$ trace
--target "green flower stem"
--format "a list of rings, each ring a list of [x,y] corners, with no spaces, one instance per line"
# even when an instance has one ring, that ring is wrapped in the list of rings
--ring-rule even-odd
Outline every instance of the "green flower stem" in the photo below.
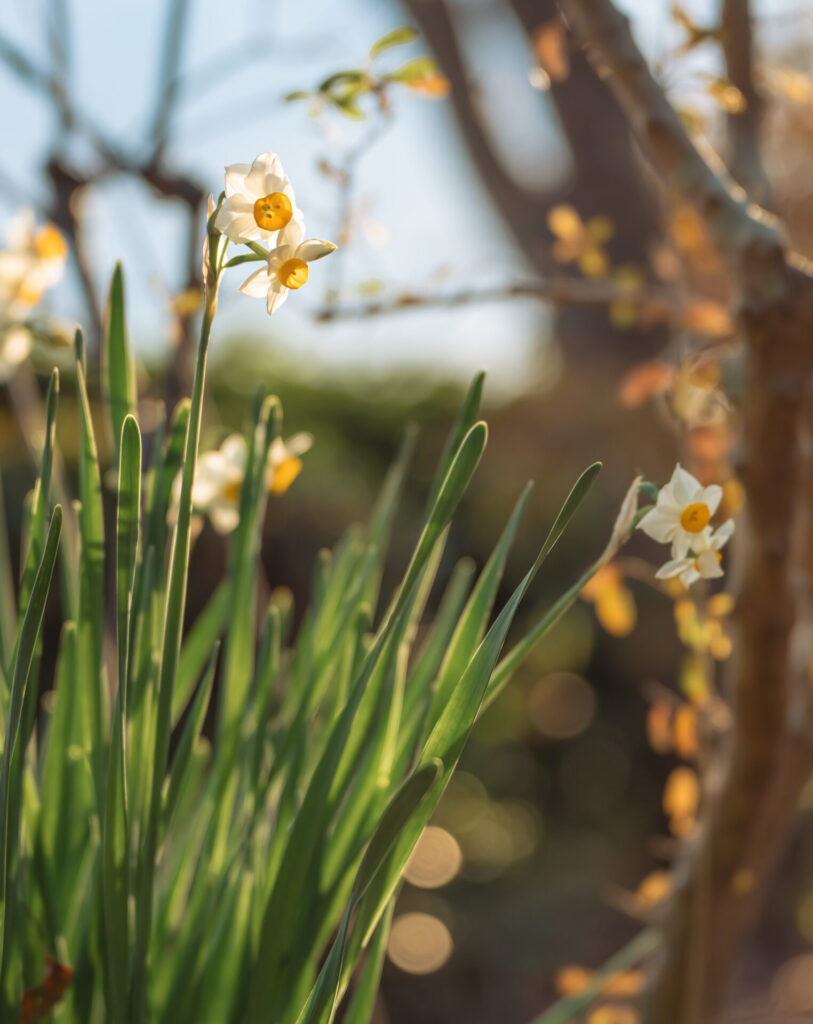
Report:
[[[561,999],[541,1015],[534,1019],[530,1024],[568,1024],[578,1018],[597,1001],[601,998],[603,987],[609,977],[616,973],[634,968],[642,961],[654,953],[662,943],[661,933],[656,928],[647,928],[640,932],[597,970],[588,985],[578,994]]]
[[[186,596],[191,531],[192,491],[198,452],[207,355],[211,329],[217,306],[217,293],[222,260],[218,261],[219,239],[210,232],[209,276],[190,406],[177,519],[170,556],[164,631],[158,689],[158,708],[149,810],[138,890],[135,956],[130,997],[130,1019],[140,1024],[146,1019],[148,959],[158,835],[163,788],[167,767],[171,729],[172,694],[179,660]]]

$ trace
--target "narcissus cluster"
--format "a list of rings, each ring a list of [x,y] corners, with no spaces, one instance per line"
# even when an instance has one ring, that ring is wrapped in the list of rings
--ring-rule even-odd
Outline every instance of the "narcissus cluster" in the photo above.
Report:
[[[334,243],[319,239],[305,239],[304,216],[297,206],[294,191],[277,155],[268,152],[259,155],[252,164],[234,164],[226,167],[224,193],[214,219],[214,228],[234,243],[249,245],[252,254],[238,258],[242,261],[254,259],[264,262],[264,266],[249,276],[239,288],[243,293],[255,297],[265,297],[268,313],[272,314],[286,299],[290,291],[300,289],[309,279],[309,264],[335,251]]]
[[[656,541],[671,545],[671,557],[655,574],[660,579],[678,578],[687,587],[701,579],[715,579],[723,576],[721,551],[734,532],[734,521],[730,519],[715,529],[710,523],[722,500],[722,488],[717,485],[704,486],[678,463],[669,482],[658,493],[655,506],[640,520],[639,528]]]

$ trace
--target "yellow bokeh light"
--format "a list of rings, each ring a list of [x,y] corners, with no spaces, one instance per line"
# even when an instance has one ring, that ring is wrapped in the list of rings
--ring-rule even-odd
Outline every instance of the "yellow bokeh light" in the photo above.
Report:
[[[411,884],[421,888],[437,888],[450,882],[459,872],[462,862],[462,853],[458,843],[452,834],[445,829],[430,825],[425,828],[405,869],[404,876]]]
[[[538,681],[529,694],[528,705],[531,722],[542,735],[552,739],[569,739],[583,732],[593,719],[596,708],[596,701],[593,689],[585,679],[572,673],[558,672],[549,675]]]
[[[807,954],[790,959],[778,969],[774,977],[771,987],[771,993],[780,1011],[786,1013],[805,1013],[813,1011],[813,955]]]
[[[393,922],[388,942],[387,955],[396,966],[408,973],[415,974],[428,974],[438,970],[447,962],[453,951],[454,944],[449,930],[441,920],[429,914],[417,912],[402,914]]]

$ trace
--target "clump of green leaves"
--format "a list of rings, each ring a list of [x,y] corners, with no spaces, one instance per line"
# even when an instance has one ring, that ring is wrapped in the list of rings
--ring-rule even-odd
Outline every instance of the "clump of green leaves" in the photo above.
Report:
[[[433,58],[425,56],[410,59],[393,70],[381,70],[379,58],[392,49],[416,41],[418,32],[410,26],[402,26],[382,36],[371,46],[365,67],[337,71],[329,75],[313,90],[296,90],[286,95],[286,101],[291,102],[306,99],[311,101],[315,113],[325,108],[334,109],[347,118],[361,120],[368,116],[362,104],[365,98],[372,98],[379,109],[388,109],[388,92],[393,85],[401,85],[433,95],[444,95],[449,85],[441,74]]]
[[[226,576],[182,637],[190,539],[188,513],[169,514],[177,474],[193,474],[205,367],[203,342],[191,405],[184,400],[152,439],[145,466],[125,321],[122,273],[116,270],[110,292],[102,381],[114,456],[115,490],[105,496],[87,390],[84,348],[77,338],[75,374],[79,405],[80,460],[78,504],[53,507],[58,375],[50,379],[40,474],[26,510],[26,549],[20,583],[12,583],[7,547],[0,543],[0,718],[4,740],[0,786],[0,1016],[5,1021],[42,1019],[58,1004],[60,1022],[314,1024],[331,1021],[346,992],[350,1024],[370,1020],[391,911],[405,863],[446,787],[480,709],[495,697],[524,657],[572,602],[607,552],[506,655],[501,653],[513,618],[538,569],[586,494],[599,468],[594,464],[579,478],[525,577],[495,617],[492,610],[508,553],[531,489],[526,487],[478,578],[467,560],[457,565],[431,623],[425,613],[454,513],[483,453],[488,430],[477,418],[483,376],[473,382],[436,472],[411,558],[393,595],[381,593],[382,568],[412,445],[406,439],[365,527],[353,527],[315,565],[311,602],[294,637],[290,601],[273,592],[265,608],[258,607],[267,451],[282,428],[279,400],[260,392],[247,427],[248,462]],[[63,622],[47,703],[38,707],[42,617],[60,551]],[[214,737],[204,736],[204,723],[214,701]],[[114,506],[114,531],[105,531],[107,500]]]

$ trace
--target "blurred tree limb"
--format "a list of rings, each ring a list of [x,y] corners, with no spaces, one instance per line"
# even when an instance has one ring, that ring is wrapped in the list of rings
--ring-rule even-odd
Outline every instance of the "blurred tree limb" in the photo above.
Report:
[[[733,177],[755,201],[765,208],[770,208],[772,204],[771,188],[763,163],[760,145],[760,130],[764,103],[754,79],[754,36],[750,5],[746,0],[722,0],[722,41],[728,79],[741,93],[745,101],[745,109],[737,113],[729,113],[727,117],[728,150],[727,163]]]
[[[609,216],[616,227],[612,256],[618,261],[649,267],[651,250],[661,235],[660,214],[654,191],[641,171],[628,128],[613,96],[609,94],[581,52],[571,54],[569,76],[552,84],[547,94],[554,106],[574,163],[574,173],[565,183],[543,186],[545,168],[540,166],[540,188],[530,189],[517,182],[499,153],[478,99],[488,80],[483,68],[470,69],[457,20],[465,11],[465,5],[458,10],[444,0],[405,0],[406,5],[450,82],[452,107],[463,139],[475,168],[495,205],[522,252],[542,278],[564,271],[552,261],[548,213],[553,206],[565,202],[573,204],[583,216],[598,214]],[[667,337],[663,327],[617,333],[615,345],[606,343],[608,333],[613,334],[604,312],[588,305],[572,304],[557,317],[556,334],[568,359],[576,361],[585,356],[595,359],[609,359],[621,366],[651,356],[663,347]],[[559,15],[555,0],[492,0],[491,8],[507,26],[516,19],[526,36],[532,64],[535,33]]]
[[[504,299],[525,298],[548,302],[556,306],[592,307],[605,310],[614,303],[622,303],[645,309],[656,319],[668,321],[679,317],[684,310],[679,296],[665,286],[645,286],[633,292],[610,279],[588,279],[560,274],[522,282],[517,282],[491,288],[479,288],[435,295],[403,294],[391,299],[372,300],[352,306],[326,306],[317,312],[317,319],[324,322],[390,315],[417,309],[454,307]]]
[[[163,47],[150,138],[126,152],[77,108],[68,91],[69,41],[67,15],[63,0],[51,0],[46,21],[49,67],[41,66],[10,40],[0,35],[0,63],[53,107],[55,122],[54,140],[43,168],[52,193],[48,200],[33,200],[32,204],[61,230],[69,243],[85,300],[91,346],[97,349],[102,329],[102,304],[91,269],[85,244],[81,205],[87,190],[111,175],[123,175],[142,182],[159,198],[177,201],[185,208],[186,230],[185,276],[181,289],[200,289],[200,240],[205,189],[193,176],[172,169],[166,154],[173,113],[178,104],[181,90],[177,71],[187,26],[188,0],[172,0],[167,5]],[[170,406],[188,389],[191,371],[189,352],[192,344],[192,313],[178,314],[178,337],[167,389]],[[91,154],[79,167],[70,155],[75,141],[80,139]]]
[[[724,167],[698,152],[634,42],[627,20],[609,0],[561,0],[562,9],[579,35],[591,59],[618,100],[662,184],[696,206],[727,265],[738,294],[738,324],[744,343],[746,384],[741,408],[743,428],[740,473],[748,497],[739,547],[740,579],[736,618],[736,645],[729,672],[734,721],[730,740],[709,783],[703,825],[677,869],[676,891],[663,920],[664,943],[648,994],[645,1019],[653,1024],[683,1024],[708,1019],[723,1003],[732,966],[756,914],[773,866],[784,847],[801,787],[813,769],[809,679],[795,676],[790,644],[799,609],[791,575],[794,558],[791,540],[800,500],[799,426],[802,403],[813,369],[813,279],[803,262],[787,251],[772,219],[731,189]],[[731,149],[744,169],[743,153],[754,154],[756,142],[740,143]]]

